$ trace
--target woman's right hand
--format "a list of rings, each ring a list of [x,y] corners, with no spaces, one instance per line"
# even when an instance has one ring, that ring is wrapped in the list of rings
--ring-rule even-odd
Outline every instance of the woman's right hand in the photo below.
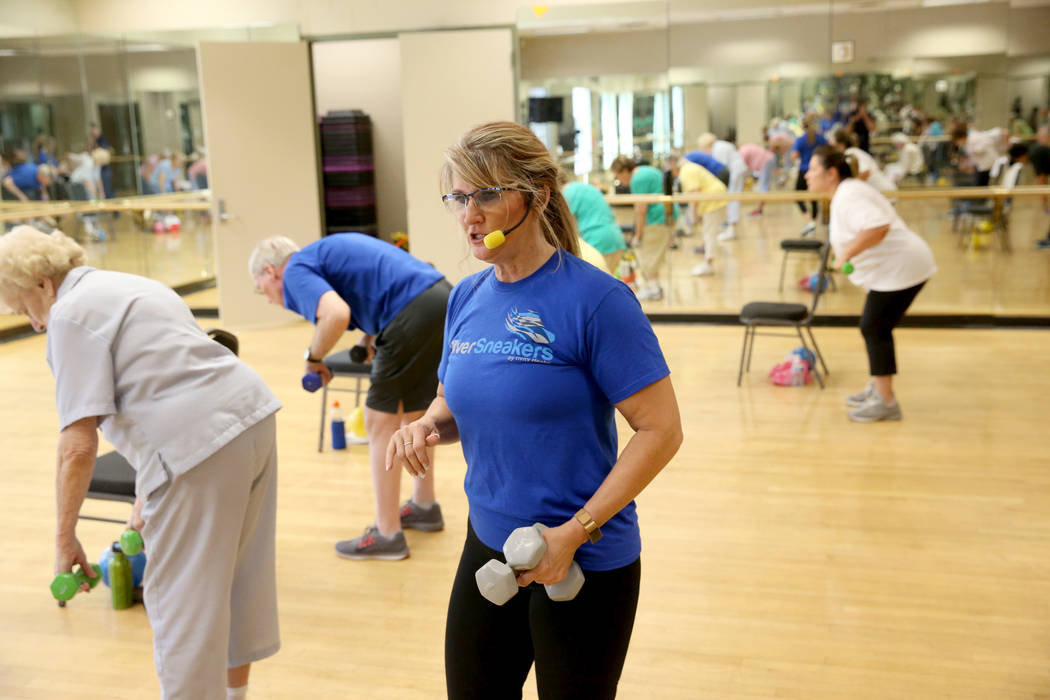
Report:
[[[394,432],[387,447],[386,462],[386,469],[403,468],[415,477],[424,478],[431,465],[427,448],[438,445],[440,436],[433,420],[425,415]]]

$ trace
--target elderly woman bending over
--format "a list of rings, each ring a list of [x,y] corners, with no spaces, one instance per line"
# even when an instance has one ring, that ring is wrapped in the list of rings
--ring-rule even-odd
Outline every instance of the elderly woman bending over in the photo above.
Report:
[[[275,413],[281,405],[254,371],[201,331],[184,302],[168,287],[146,278],[84,266],[84,249],[59,231],[48,235],[24,225],[0,239],[0,299],[9,311],[27,316],[36,331],[47,331],[47,358],[56,382],[56,401],[59,420],[55,573],[90,567],[76,535],[77,516],[91,480],[100,431],[135,468],[137,499],[130,524],[141,531],[150,555],[144,583],[146,608],[154,633],[154,656],[164,698],[216,699],[244,696],[250,663],[274,654],[279,647],[274,560],[276,493]]]

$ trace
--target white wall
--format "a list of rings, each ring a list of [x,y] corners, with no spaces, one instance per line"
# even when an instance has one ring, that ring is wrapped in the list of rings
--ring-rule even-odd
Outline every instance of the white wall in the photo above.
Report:
[[[519,13],[527,4],[518,0],[496,0],[442,3],[431,0],[398,0],[394,2],[377,2],[373,0],[182,0],[176,2],[143,2],[139,0],[75,0],[77,25],[84,31],[111,31],[114,26],[129,30],[159,30],[214,27],[243,26],[262,23],[298,23],[303,35],[309,37],[390,32],[421,29],[479,27],[514,24]],[[551,6],[607,4],[601,0],[546,0],[545,4]]]
[[[854,40],[856,61],[892,57],[914,58],[1004,53],[1007,48],[1007,21],[1011,11],[1006,3],[987,3],[982,4],[886,11],[835,14],[832,27],[833,40]]]
[[[521,65],[520,72],[522,80],[559,77],[572,77],[625,74],[665,73],[668,69],[668,33],[664,30],[654,30],[580,35],[521,38]]]
[[[76,32],[76,14],[74,0],[4,0],[0,5],[0,36],[24,36],[66,34]]]
[[[718,138],[723,139],[728,135],[728,130],[736,126],[737,113],[736,85],[709,85],[707,93],[710,119],[709,128]],[[691,149],[695,147],[695,143],[690,145],[687,141],[686,146]],[[688,123],[692,117],[687,111],[686,117]]]
[[[89,92],[124,94],[127,90],[156,92],[197,90],[198,84],[195,52],[191,49],[173,51],[118,54],[91,54],[84,56],[84,77]],[[9,96],[69,95],[82,93],[81,71],[78,56],[0,56],[0,95]]]
[[[401,91],[403,119],[408,228],[412,255],[432,264],[453,283],[480,267],[469,254],[464,235],[453,217],[447,213],[440,201],[439,172],[444,160],[444,150],[470,128],[481,123],[498,120],[514,121],[515,112],[514,94],[513,37],[509,29],[414,33],[400,35],[402,72]],[[449,80],[449,75],[468,75],[469,79]]]
[[[736,91],[736,144],[754,143],[763,144],[763,127],[765,126],[767,110],[767,91],[765,83],[751,83],[738,85]]]
[[[319,116],[331,110],[361,109],[371,117],[373,126],[373,144],[378,226],[381,237],[388,238],[390,233],[407,230],[401,95],[401,50],[398,38],[314,43],[312,49],[316,109]]]
[[[977,129],[988,129],[1007,125],[1009,117],[1007,86],[1007,79],[1002,76],[978,76],[975,95],[976,111],[974,122]]]
[[[685,119],[683,134],[683,151],[693,150],[699,136],[708,131],[710,127],[708,96],[708,89],[706,85],[685,85],[683,89],[683,108]]]

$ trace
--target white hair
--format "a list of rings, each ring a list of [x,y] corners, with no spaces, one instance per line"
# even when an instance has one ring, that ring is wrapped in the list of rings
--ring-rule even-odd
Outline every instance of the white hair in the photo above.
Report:
[[[263,240],[254,247],[249,259],[249,272],[252,278],[258,277],[264,272],[266,265],[281,266],[286,262],[291,255],[298,251],[299,247],[290,238],[282,236],[274,236]]]
[[[85,264],[86,254],[81,246],[57,229],[49,235],[27,225],[20,225],[0,238],[0,287],[8,289],[17,288],[24,290],[31,288],[45,278],[51,279],[56,287],[71,269]]]
[[[697,143],[698,148],[700,151],[709,152],[713,146],[717,139],[717,137],[711,131],[703,134],[698,138]]]

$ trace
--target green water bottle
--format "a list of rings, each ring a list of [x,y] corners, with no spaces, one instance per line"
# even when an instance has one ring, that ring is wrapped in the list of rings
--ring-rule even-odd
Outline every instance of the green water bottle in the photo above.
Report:
[[[109,564],[109,576],[112,598],[113,609],[118,610],[129,608],[134,602],[133,575],[131,565],[118,542],[114,542],[112,546],[112,557]]]

